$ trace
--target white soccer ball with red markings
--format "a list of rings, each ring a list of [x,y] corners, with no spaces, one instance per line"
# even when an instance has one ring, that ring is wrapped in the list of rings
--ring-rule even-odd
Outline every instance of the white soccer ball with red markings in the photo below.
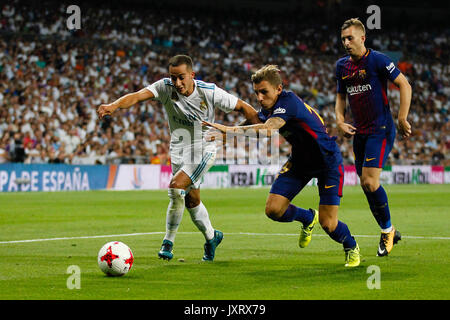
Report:
[[[132,267],[134,260],[133,254],[130,248],[125,244],[121,242],[117,241],[113,241],[105,244],[100,250],[98,254],[98,263],[99,267],[103,272],[109,276],[122,276],[129,272]]]

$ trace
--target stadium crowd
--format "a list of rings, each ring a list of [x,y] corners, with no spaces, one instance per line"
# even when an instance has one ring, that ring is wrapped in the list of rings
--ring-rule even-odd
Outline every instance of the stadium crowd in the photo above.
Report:
[[[81,30],[68,30],[66,7],[57,3],[35,11],[26,1],[14,0],[0,8],[0,153],[0,162],[95,164],[93,163],[140,163],[169,164],[169,133],[165,112],[157,101],[149,101],[127,110],[118,111],[112,118],[101,121],[97,118],[96,109],[101,103],[109,103],[127,93],[138,90],[167,75],[167,61],[173,54],[187,53],[194,58],[196,78],[214,83],[258,108],[249,77],[253,70],[269,63],[279,65],[282,70],[285,88],[295,92],[311,105],[316,107],[327,123],[330,135],[338,135],[334,114],[334,102],[336,87],[334,75],[336,59],[344,54],[337,30],[306,20],[303,25],[286,18],[283,23],[250,15],[234,15],[233,19],[200,12],[178,12],[164,7],[154,8],[150,11],[87,7],[82,13]],[[449,61],[450,29],[441,29],[436,31],[398,30],[368,34],[368,47],[378,50],[403,53],[398,65],[413,86],[413,96],[409,118],[413,128],[413,135],[407,140],[397,139],[387,164],[436,164],[450,166],[450,127],[448,116],[450,104],[450,70]],[[346,164],[353,164],[352,141],[339,137],[338,139]],[[236,114],[217,111],[216,122],[233,124],[243,120]],[[399,92],[392,84],[389,88],[390,105],[395,119],[399,104]],[[290,151],[281,137],[280,142],[281,157],[285,157]],[[217,163],[232,161],[219,152]],[[243,150],[236,150],[238,155],[244,154]],[[425,36],[429,41],[421,41]]]

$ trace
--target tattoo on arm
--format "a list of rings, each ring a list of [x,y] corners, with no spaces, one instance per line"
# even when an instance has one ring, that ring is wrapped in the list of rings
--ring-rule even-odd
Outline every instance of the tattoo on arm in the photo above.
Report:
[[[267,127],[267,129],[279,129],[285,125],[286,121],[281,118],[277,117],[273,117],[269,119],[265,123]]]
[[[283,126],[286,122],[282,119],[278,117],[273,117],[275,118],[271,118],[264,123],[259,124],[239,126],[231,127],[227,130],[228,132],[245,134],[247,132],[253,132],[258,133],[260,132],[270,136],[271,135],[277,130]]]

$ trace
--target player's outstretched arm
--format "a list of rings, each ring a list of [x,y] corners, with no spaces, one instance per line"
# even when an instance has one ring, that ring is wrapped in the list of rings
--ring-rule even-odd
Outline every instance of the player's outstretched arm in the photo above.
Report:
[[[115,101],[109,104],[103,104],[98,107],[97,112],[100,119],[105,116],[110,115],[118,109],[125,109],[129,108],[135,104],[139,102],[154,98],[154,94],[148,89],[145,88],[133,93],[127,94],[121,97]]]
[[[345,120],[346,98],[344,94],[338,93],[337,92],[335,108],[336,117],[336,121],[338,128],[343,134],[346,138],[350,138],[354,135],[356,131],[355,127],[345,122]]]
[[[273,117],[268,119],[265,123],[261,123],[257,124],[241,126],[226,126],[221,124],[215,123],[211,123],[206,121],[202,121],[203,125],[209,126],[218,130],[224,133],[245,134],[249,132],[256,133],[260,133],[262,132],[270,136],[277,130],[281,128],[286,122],[282,119],[278,117]]]
[[[407,120],[408,115],[411,101],[412,91],[411,86],[405,76],[401,72],[393,82],[399,87],[400,93],[400,106],[398,116],[398,129],[403,138],[407,138],[411,133],[411,126]]]
[[[257,111],[249,104],[244,101],[240,99],[238,99],[238,101],[236,105],[234,110],[239,112],[243,114],[246,119],[243,123],[239,124],[242,126],[243,125],[256,124],[260,123],[260,122]]]

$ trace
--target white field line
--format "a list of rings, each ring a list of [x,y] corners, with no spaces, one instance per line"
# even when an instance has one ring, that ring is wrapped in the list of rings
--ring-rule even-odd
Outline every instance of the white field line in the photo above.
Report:
[[[106,235],[86,236],[66,237],[48,238],[40,239],[18,240],[4,241],[0,241],[0,244],[10,244],[27,243],[38,242],[53,241],[70,240],[85,239],[108,238],[127,237],[134,236],[153,235],[157,235],[165,234],[165,232],[148,232],[146,233],[140,233],[118,234]],[[241,232],[239,233],[225,233],[225,235],[230,235],[237,236],[241,235],[246,236],[298,236],[298,234],[272,233],[251,233]],[[402,236],[403,239],[410,239],[433,240],[450,240],[450,237],[430,236]],[[378,238],[380,235],[354,235],[354,237],[359,238]],[[178,232],[178,234],[196,234],[200,232]],[[327,237],[327,235],[321,234],[316,234],[315,237]]]

